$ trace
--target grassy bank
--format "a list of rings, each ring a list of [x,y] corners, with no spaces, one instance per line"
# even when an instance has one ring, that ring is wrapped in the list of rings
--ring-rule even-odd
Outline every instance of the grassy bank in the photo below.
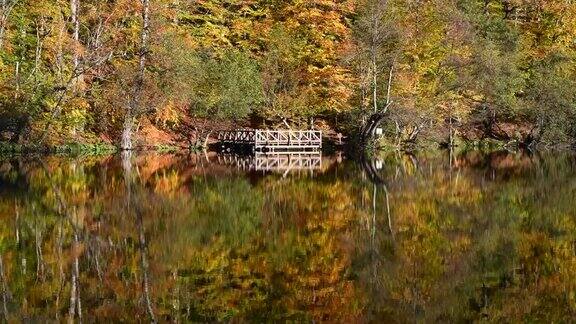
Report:
[[[0,155],[13,155],[34,154],[57,155],[69,155],[73,156],[80,155],[89,155],[93,156],[104,155],[108,155],[116,153],[120,150],[117,146],[107,143],[71,143],[59,145],[45,145],[23,144],[19,144],[0,142]],[[197,147],[191,147],[187,148],[181,146],[165,144],[159,144],[157,145],[140,147],[135,150],[140,151],[148,151],[161,153],[165,154],[188,150],[193,151],[199,151],[203,148]]]

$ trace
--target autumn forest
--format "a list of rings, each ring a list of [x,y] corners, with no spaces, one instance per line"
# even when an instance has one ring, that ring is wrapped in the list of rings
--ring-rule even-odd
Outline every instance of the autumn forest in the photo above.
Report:
[[[222,323],[479,323],[571,323],[576,317],[576,99],[576,1],[563,0],[0,0],[0,322],[5,323]]]
[[[4,149],[75,146],[132,148],[168,145],[197,147],[210,132],[225,127],[315,127],[351,139],[374,111],[386,113],[382,144],[392,146],[464,145],[570,146],[576,138],[576,66],[576,7],[571,1],[509,0],[351,0],[287,1],[265,0],[142,0],[138,1],[50,0],[1,0],[0,7],[0,129]]]

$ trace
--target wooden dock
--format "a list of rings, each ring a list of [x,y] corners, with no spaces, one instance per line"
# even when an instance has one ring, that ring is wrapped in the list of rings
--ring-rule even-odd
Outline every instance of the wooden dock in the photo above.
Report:
[[[322,145],[322,132],[318,130],[270,130],[248,129],[242,129],[244,130],[224,131],[218,132],[218,141],[223,144],[232,145],[252,145],[255,151],[272,153],[277,152],[301,152],[306,153],[312,151],[317,151],[321,149]]]

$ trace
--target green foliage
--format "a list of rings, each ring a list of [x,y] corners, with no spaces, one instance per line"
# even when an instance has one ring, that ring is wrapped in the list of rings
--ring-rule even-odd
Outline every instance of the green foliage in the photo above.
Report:
[[[149,75],[152,79],[165,102],[154,101],[156,119],[164,123],[176,123],[185,118],[181,112],[190,117],[197,117],[218,120],[239,120],[257,109],[263,102],[263,94],[261,77],[257,61],[247,53],[232,49],[217,50],[199,49],[192,49],[181,46],[182,37],[175,33],[168,33],[159,47],[158,52],[154,54],[154,59],[159,61],[157,68],[152,70]]]
[[[469,76],[477,93],[483,96],[482,104],[491,111],[487,114],[495,112],[504,117],[513,117],[517,114],[518,106],[517,97],[524,89],[525,76],[521,69],[521,54],[519,50],[519,32],[517,28],[502,18],[499,13],[484,13],[479,7],[475,7],[465,11],[473,24],[476,36],[472,43],[474,51],[474,55],[472,59],[472,69]],[[474,4],[479,5],[480,1]]]
[[[531,76],[524,101],[527,106],[527,113],[540,129],[543,141],[550,144],[556,141],[570,142],[576,137],[576,82],[572,77],[570,70],[572,63],[560,57],[557,61],[553,59],[545,62],[540,62],[532,69],[533,75]]]
[[[287,118],[296,119],[307,114],[312,112],[306,104],[307,100],[305,93],[299,91],[300,79],[301,74],[299,70],[303,67],[301,65],[306,42],[302,38],[288,31],[280,25],[275,25],[272,30],[269,37],[268,50],[263,59],[262,67],[263,71],[263,84],[265,95],[267,105],[262,107],[259,113],[264,116],[270,118]]]
[[[197,53],[191,59],[194,72],[189,78],[191,92],[190,107],[192,115],[196,116],[225,119],[233,119],[237,120],[246,116],[263,102],[262,82],[257,63],[247,55],[236,51],[228,51],[220,58],[215,58],[205,53]]]

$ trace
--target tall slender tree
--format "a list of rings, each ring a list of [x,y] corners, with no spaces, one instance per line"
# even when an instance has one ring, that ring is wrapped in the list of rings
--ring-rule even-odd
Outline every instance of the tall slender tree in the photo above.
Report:
[[[131,97],[125,111],[123,129],[121,139],[121,150],[133,150],[133,135],[134,119],[137,117],[140,103],[142,89],[143,87],[146,64],[146,58],[148,50],[148,46],[150,23],[150,19],[149,15],[150,11],[150,4],[149,0],[140,0],[141,4],[142,26],[140,34],[139,66],[134,83]]]
[[[387,23],[388,7],[388,0],[366,0],[360,6],[359,14],[360,16],[357,26],[357,33],[356,37],[359,50],[359,59],[368,63],[360,64],[371,66],[367,71],[370,75],[371,89],[371,105],[374,112],[378,112],[379,88],[379,76],[383,71],[384,55],[388,49],[385,45],[391,36],[392,27]]]
[[[80,6],[80,0],[70,0],[70,4],[72,29],[73,53],[72,51],[73,61],[73,79],[72,84],[75,91],[78,85],[79,79],[79,75],[78,71],[79,67],[80,40],[79,42],[80,28],[79,12]]]

